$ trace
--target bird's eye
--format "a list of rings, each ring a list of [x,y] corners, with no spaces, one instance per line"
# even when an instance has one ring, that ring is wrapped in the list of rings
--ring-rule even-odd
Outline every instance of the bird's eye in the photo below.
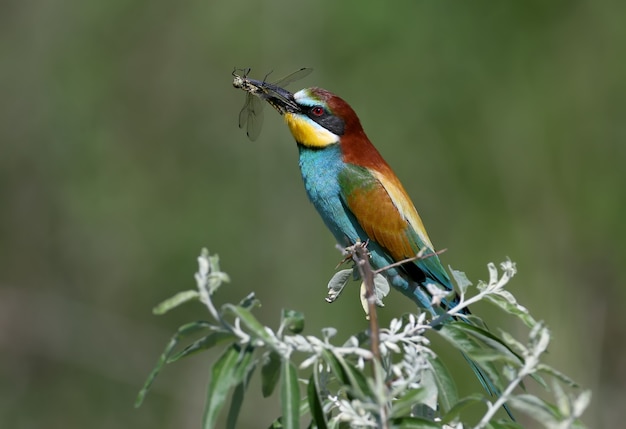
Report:
[[[324,113],[324,108],[319,106],[314,106],[311,111],[313,115],[318,116],[322,116]]]

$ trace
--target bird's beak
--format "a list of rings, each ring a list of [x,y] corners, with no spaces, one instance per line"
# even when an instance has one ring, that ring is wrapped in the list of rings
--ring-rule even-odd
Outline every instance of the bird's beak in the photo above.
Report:
[[[301,113],[301,108],[296,102],[292,93],[285,89],[269,83],[264,82],[262,86],[263,91],[261,92],[260,96],[271,105],[282,115],[289,113]]]

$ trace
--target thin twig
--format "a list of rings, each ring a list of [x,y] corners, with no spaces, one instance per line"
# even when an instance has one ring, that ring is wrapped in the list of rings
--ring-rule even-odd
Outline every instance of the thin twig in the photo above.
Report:
[[[397,267],[416,260],[426,259],[436,255],[439,255],[448,250],[445,248],[435,252],[424,255],[424,254],[427,249],[428,248],[424,248],[418,252],[415,256],[393,263],[374,271],[375,275],[376,274],[383,272],[389,269]]]
[[[372,368],[374,377],[379,383],[384,384],[384,378],[377,369],[382,363],[382,359],[380,349],[380,340],[379,325],[377,315],[376,300],[374,280],[375,273],[370,263],[367,248],[367,243],[359,242],[347,249],[358,268],[362,280],[365,286],[370,329],[370,348],[375,360],[372,364]],[[389,412],[387,403],[380,403],[379,416],[380,429],[389,429]]]
[[[377,361],[381,363],[381,357],[379,339],[379,326],[377,316],[375,288],[374,285],[374,272],[370,264],[368,252],[366,247],[368,243],[357,243],[349,249],[351,255],[357,266],[361,277],[365,285],[370,329],[370,345],[372,353]]]

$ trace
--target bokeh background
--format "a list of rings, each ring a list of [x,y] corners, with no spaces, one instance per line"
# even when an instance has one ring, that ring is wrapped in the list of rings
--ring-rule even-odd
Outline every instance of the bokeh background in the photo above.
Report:
[[[520,270],[509,289],[553,330],[553,340],[547,361],[595,393],[584,421],[592,428],[621,426],[626,396],[626,290],[625,286],[626,232],[623,215],[626,210],[626,3],[618,0],[498,2],[404,1],[389,2],[333,1],[301,2],[112,0],[105,2],[4,0],[0,5],[0,425],[4,428],[196,428],[200,423],[212,352],[167,367],[142,409],[133,409],[135,395],[177,325],[206,317],[200,304],[188,305],[161,318],[151,315],[152,305],[182,289],[194,288],[195,259],[203,245],[219,255],[233,282],[217,294],[218,302],[235,301],[254,290],[264,304],[257,314],[266,323],[276,327],[280,308],[298,309],[307,316],[307,333],[317,334],[324,325],[341,327],[340,338],[366,327],[354,287],[332,306],[324,303],[325,286],[340,258],[333,241],[306,198],[299,175],[296,146],[279,116],[267,108],[262,136],[253,144],[236,125],[244,94],[231,86],[233,67],[253,67],[252,77],[279,77],[305,65],[316,71],[297,86],[322,86],[343,96],[358,112],[368,135],[395,169],[417,206],[437,247],[448,249],[442,260],[476,280],[487,278],[486,263],[511,257]],[[240,427],[266,427],[278,413],[276,398],[261,399],[257,385],[251,385]],[[413,307],[392,295],[382,313],[384,321]],[[524,335],[524,329],[480,305],[492,324]]]

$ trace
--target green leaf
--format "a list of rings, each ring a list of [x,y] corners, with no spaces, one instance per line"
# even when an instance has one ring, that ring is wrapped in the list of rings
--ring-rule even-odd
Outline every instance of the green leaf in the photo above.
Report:
[[[230,282],[230,279],[228,275],[220,270],[219,261],[219,255],[215,254],[208,257],[209,261],[210,267],[207,285],[208,289],[211,294],[218,289],[220,285],[224,282]]]
[[[199,267],[195,275],[195,278],[199,289],[205,290],[210,295],[218,289],[222,282],[229,282],[230,280],[227,274],[220,271],[219,262],[219,255],[210,255],[207,249],[203,248],[199,257],[197,258]]]
[[[335,355],[345,375],[347,382],[345,384],[351,394],[360,399],[363,400],[372,396],[373,394],[371,387],[362,371],[357,368],[350,362],[346,360],[341,356]]]
[[[224,404],[227,394],[232,387],[242,382],[246,374],[251,368],[249,367],[254,349],[251,347],[246,347],[243,351],[238,345],[234,344],[224,352],[224,353],[211,369],[211,379],[209,384],[203,421],[204,428],[209,429],[214,427],[220,411]]]
[[[227,393],[234,383],[233,376],[235,366],[239,358],[240,352],[234,344],[226,350],[211,369],[211,379],[209,385],[203,421],[205,429],[213,428],[217,419],[220,410],[224,403]]]
[[[501,291],[497,294],[489,294],[485,295],[485,299],[496,305],[506,312],[517,317],[527,326],[531,329],[537,322],[530,314],[526,308],[518,304],[512,294],[506,291]]]
[[[561,386],[557,383],[553,382],[552,390],[556,401],[556,405],[561,415],[571,415],[571,402],[570,398],[566,395]]]
[[[171,363],[197,352],[208,349],[216,345],[229,340],[234,340],[238,338],[235,335],[228,331],[220,330],[211,333],[197,340],[193,343],[177,354],[167,359],[167,363]]]
[[[467,355],[473,360],[477,362],[483,363],[494,362],[500,362],[507,363],[515,367],[519,367],[520,363],[518,360],[513,360],[508,356],[503,354],[499,351],[484,349],[476,349]]]
[[[200,295],[198,291],[194,290],[188,290],[186,291],[180,292],[173,296],[163,301],[153,308],[152,312],[156,315],[162,315],[174,308],[186,302],[192,300],[198,300]]]
[[[466,332],[456,327],[453,322],[445,324],[437,332],[444,338],[449,341],[451,345],[460,350],[476,374],[484,388],[493,394],[495,392],[491,385],[497,390],[502,388],[500,380],[499,373],[491,361],[476,362],[470,359],[471,354],[481,351],[481,344],[473,337]]]
[[[478,394],[473,394],[463,398],[458,401],[445,415],[442,419],[442,423],[447,424],[451,424],[457,422],[462,411],[463,411],[468,407],[479,402],[484,403],[485,401],[485,396]]]
[[[441,429],[441,425],[429,420],[424,419],[416,417],[402,417],[391,419],[391,428],[394,429]]]
[[[449,266],[449,269],[456,284],[460,292],[461,296],[464,296],[468,287],[472,285],[472,281],[471,283],[464,272],[456,270]]]
[[[266,344],[273,345],[275,341],[273,337],[267,332],[265,328],[248,309],[230,304],[225,304],[222,308],[222,313],[230,313],[238,317],[241,321],[248,329],[250,334],[254,337],[261,339]]]
[[[154,381],[163,367],[168,361],[168,359],[180,340],[186,336],[202,330],[216,328],[208,322],[200,321],[182,325],[172,337],[166,346],[157,363],[147,378],[147,379],[139,393],[135,402],[135,407],[141,406]]]
[[[233,429],[237,427],[236,423],[242,406],[245,392],[253,373],[256,368],[256,362],[249,363],[252,353],[247,353],[247,363],[243,358],[235,371],[234,378],[237,379],[242,378],[241,382],[237,384],[233,392],[232,396],[226,424],[226,429]]]
[[[537,370],[552,376],[571,387],[577,388],[580,387],[576,382],[566,375],[559,371],[545,364],[540,363],[537,367]]]
[[[444,412],[448,412],[458,401],[458,394],[456,385],[453,378],[444,364],[437,356],[429,357],[429,361],[433,369],[432,373],[438,390],[438,399]]]
[[[328,293],[326,299],[327,302],[331,303],[335,301],[339,296],[350,279],[353,273],[353,268],[349,269],[344,269],[339,271],[335,273],[331,279],[328,284]]]
[[[350,382],[337,358],[335,356],[330,350],[322,350],[322,356],[327,365],[329,366],[331,371],[337,378],[342,384],[346,385]]]
[[[281,316],[281,325],[286,326],[292,333],[297,334],[303,331],[304,327],[304,314],[300,312],[292,310],[287,310],[283,309]]]
[[[359,370],[340,356],[337,355],[330,350],[322,350],[322,356],[324,360],[330,368],[332,372],[346,388],[350,396],[362,399],[369,397],[373,394],[367,381],[362,371]]]
[[[463,352],[468,352],[480,347],[477,341],[466,332],[457,328],[454,322],[449,322],[440,326],[435,332],[437,333],[445,339],[452,345],[459,350]]]
[[[487,424],[487,428],[498,429],[524,429],[524,427],[517,423],[512,421],[502,420],[498,421],[491,421]]]
[[[592,394],[591,390],[585,390],[576,397],[573,402],[573,414],[576,418],[582,415],[582,414],[588,406],[591,400]]]
[[[307,397],[311,414],[312,420],[314,424],[317,429],[326,429],[327,427],[326,415],[325,415],[320,397],[316,380],[313,373],[309,379],[307,390]]]
[[[262,391],[263,397],[267,397],[272,394],[280,377],[281,361],[280,355],[274,351],[271,351],[264,356],[264,358],[261,370],[262,384]]]
[[[553,424],[560,420],[560,414],[556,408],[552,405],[533,395],[527,394],[520,394],[522,395],[511,396],[508,401],[508,404],[512,407],[523,412],[546,425]]]
[[[430,394],[427,389],[421,387],[419,388],[411,389],[398,399],[392,403],[391,417],[395,417],[399,418],[401,417],[410,415],[413,408],[416,405],[423,402]]]
[[[388,281],[386,277],[379,273],[374,276],[374,290],[376,298],[376,305],[379,307],[384,307],[383,299],[388,295],[390,290],[390,286]]]
[[[467,333],[480,341],[494,351],[498,351],[508,358],[510,361],[515,362],[519,365],[521,364],[521,357],[511,349],[504,341],[485,329],[462,322],[453,322],[447,325],[452,325],[454,328]]]
[[[281,396],[282,418],[283,426],[287,429],[295,429],[299,427],[299,423],[300,415],[299,411],[300,401],[300,395],[296,367],[287,359],[283,359],[281,367]]]

